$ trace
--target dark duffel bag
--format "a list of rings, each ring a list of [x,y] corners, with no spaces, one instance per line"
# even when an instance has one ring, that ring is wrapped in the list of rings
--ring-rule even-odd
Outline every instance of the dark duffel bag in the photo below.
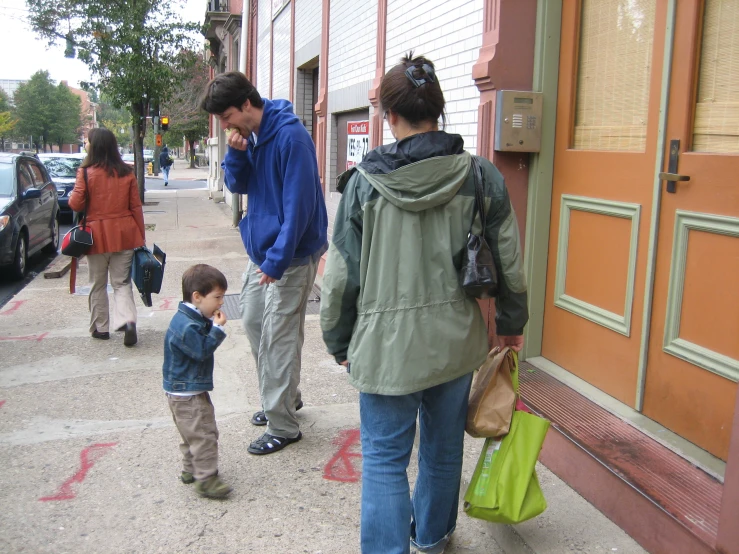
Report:
[[[145,306],[152,307],[152,294],[158,294],[161,290],[166,260],[166,255],[155,243],[152,252],[146,246],[140,247],[135,249],[131,272],[132,279],[138,290]]]

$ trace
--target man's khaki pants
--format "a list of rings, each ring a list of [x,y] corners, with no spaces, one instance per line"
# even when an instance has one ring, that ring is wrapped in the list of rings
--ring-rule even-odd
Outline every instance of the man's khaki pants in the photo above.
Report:
[[[214,408],[207,391],[199,394],[190,396],[179,396],[167,394],[170,409],[176,426],[182,438],[180,448],[183,458],[183,471],[191,473],[198,480],[203,480],[217,473],[218,469],[218,441],[219,435],[216,423]]]
[[[91,288],[88,300],[91,314],[90,332],[109,332],[110,323],[109,316],[109,301],[107,288],[109,274],[113,290],[113,328],[116,329],[130,322],[136,324],[137,314],[132,290],[131,273],[131,268],[133,257],[133,250],[125,250],[121,252],[87,255]]]
[[[301,266],[289,267],[280,280],[268,285],[259,285],[262,274],[256,273],[257,265],[250,260],[243,277],[244,281],[240,297],[242,320],[257,367],[262,407],[268,420],[267,433],[284,438],[298,437],[299,429],[295,408],[301,401],[300,388],[301,355],[304,338],[305,312],[317,271],[317,261]]]

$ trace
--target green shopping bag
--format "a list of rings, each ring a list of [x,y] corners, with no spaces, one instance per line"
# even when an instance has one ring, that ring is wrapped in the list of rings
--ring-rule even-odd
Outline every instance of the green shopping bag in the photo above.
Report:
[[[501,439],[486,438],[481,455],[464,498],[464,510],[469,516],[493,522],[512,524],[523,522],[540,514],[546,509],[547,505],[539,484],[535,469],[537,459],[549,426],[550,422],[533,414],[518,410],[514,412],[509,433]],[[514,381],[517,391],[518,377],[517,370]]]

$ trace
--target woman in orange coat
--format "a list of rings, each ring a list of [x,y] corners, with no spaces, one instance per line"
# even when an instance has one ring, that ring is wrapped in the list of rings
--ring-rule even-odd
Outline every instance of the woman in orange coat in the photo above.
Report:
[[[122,161],[115,137],[111,131],[103,128],[91,129],[88,138],[87,155],[78,172],[74,188],[69,198],[69,208],[79,212],[87,210],[87,225],[91,228],[94,243],[87,255],[91,288],[89,298],[91,317],[90,330],[93,338],[109,340],[109,306],[107,290],[108,275],[113,289],[113,328],[124,333],[124,345],[133,346],[137,341],[136,324],[137,314],[132,290],[131,267],[135,248],[145,245],[145,233],[143,213],[136,179],[130,167]]]

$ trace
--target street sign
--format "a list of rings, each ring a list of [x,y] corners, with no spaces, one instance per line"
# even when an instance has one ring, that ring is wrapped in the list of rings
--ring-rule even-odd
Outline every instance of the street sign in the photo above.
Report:
[[[161,134],[157,134],[156,137],[156,146],[161,147],[162,145],[162,136]]]

